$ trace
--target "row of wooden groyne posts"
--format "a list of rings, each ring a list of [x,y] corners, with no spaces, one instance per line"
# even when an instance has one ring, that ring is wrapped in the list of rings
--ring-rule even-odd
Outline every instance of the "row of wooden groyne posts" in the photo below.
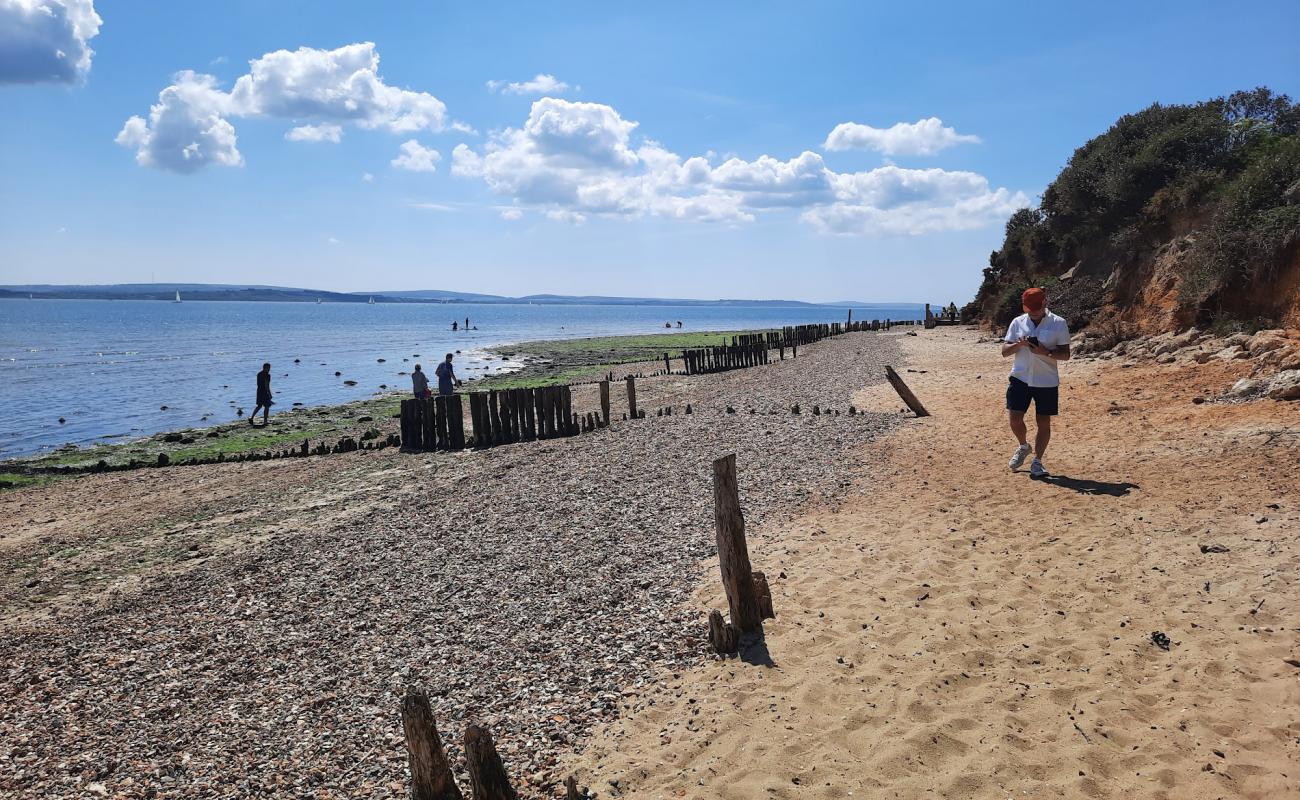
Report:
[[[175,460],[164,453],[149,461],[135,459],[116,465],[103,461],[88,465],[39,468],[41,473],[64,474],[123,471],[141,468],[271,460],[386,449],[400,446],[404,452],[479,449],[528,441],[573,436],[608,426],[611,420],[610,396],[612,377],[599,382],[600,412],[574,413],[570,385],[468,392],[472,436],[466,432],[462,394],[401,401],[400,433],[383,436],[374,430],[359,439],[345,436],[333,444],[304,441],[298,446],[276,450]],[[851,332],[880,331],[922,325],[924,320],[852,320],[851,311],[848,322],[787,326],[779,330],[733,335],[729,344],[685,349],[675,358],[664,352],[664,368],[653,376],[709,374],[769,364],[774,359],[797,358],[799,347]],[[646,411],[637,407],[635,374],[624,377],[628,409],[622,419],[645,418]]]
[[[466,434],[462,395],[404,399],[401,404],[399,440],[405,453],[441,450],[482,449],[499,445],[577,435],[610,425],[612,377],[599,381],[600,410],[584,413],[573,412],[571,385],[507,389],[468,393],[472,436]],[[677,360],[681,362],[681,370],[674,370],[671,354],[663,353],[664,369],[654,375],[690,375],[714,373],[768,364],[774,351],[779,360],[785,360],[787,349],[793,359],[798,357],[798,347],[850,332],[887,330],[898,325],[916,325],[919,321],[874,321],[788,326],[778,331],[734,335],[729,344],[683,350]],[[646,410],[637,408],[635,375],[625,377],[628,410],[623,418],[643,418]]]

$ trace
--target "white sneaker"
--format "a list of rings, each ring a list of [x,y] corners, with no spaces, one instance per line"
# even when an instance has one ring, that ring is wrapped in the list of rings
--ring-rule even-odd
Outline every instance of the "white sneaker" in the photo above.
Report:
[[[1031,461],[1030,474],[1031,478],[1040,478],[1045,477],[1049,474],[1037,457]]]
[[[1022,444],[1017,449],[1009,461],[1008,465],[1010,469],[1014,471],[1021,467],[1031,451],[1031,446],[1028,444]]]

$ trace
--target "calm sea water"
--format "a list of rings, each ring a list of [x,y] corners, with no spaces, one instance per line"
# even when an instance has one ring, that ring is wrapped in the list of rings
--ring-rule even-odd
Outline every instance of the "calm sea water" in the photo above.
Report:
[[[664,322],[682,320],[685,331],[752,329],[845,319],[845,311],[831,308],[500,305],[458,304],[321,304],[250,302],[186,302],[63,300],[0,300],[0,459],[45,451],[68,443],[89,444],[235,420],[237,408],[249,414],[255,404],[255,374],[265,360],[271,362],[277,413],[294,407],[339,403],[411,387],[407,373],[418,360],[430,372],[446,352],[456,352],[457,373],[464,379],[490,374],[514,366],[484,352],[487,347],[528,340],[664,332]],[[854,318],[915,318],[921,316],[919,305],[875,305],[855,309]],[[450,322],[467,317],[477,330],[451,332]]]

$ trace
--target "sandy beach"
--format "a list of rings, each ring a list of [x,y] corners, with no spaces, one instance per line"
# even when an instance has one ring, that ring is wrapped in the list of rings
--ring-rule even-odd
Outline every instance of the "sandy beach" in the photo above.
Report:
[[[1063,410],[1046,463],[1058,475],[1041,483],[1006,470],[1012,444],[1001,408],[1007,363],[972,331],[949,329],[901,339],[908,382],[935,416],[908,422],[843,466],[855,481],[848,500],[750,537],[751,557],[770,578],[778,617],[765,627],[772,668],[719,659],[674,676],[624,704],[627,717],[601,731],[574,766],[583,782],[604,797],[709,797],[1018,798],[1022,797],[1279,798],[1300,796],[1300,666],[1296,622],[1300,529],[1293,479],[1300,462],[1300,408],[1288,402],[1197,403],[1250,371],[1241,361],[1196,365],[1080,359],[1064,366]],[[700,628],[707,608],[727,608],[715,572],[694,597]],[[899,404],[887,385],[856,392],[858,408],[893,411]],[[1167,651],[1152,641],[1156,631],[1169,637]]]
[[[717,375],[642,379],[637,390],[648,418],[579,437],[454,454],[355,453],[317,458],[92,475],[1,493],[0,654],[6,680],[0,715],[0,791],[23,797],[404,796],[408,776],[397,703],[407,685],[426,685],[456,769],[461,732],[472,719],[487,722],[522,797],[555,797],[571,772],[598,797],[1284,797],[1296,794],[1300,766],[1295,609],[1299,514],[1289,485],[1298,461],[1297,406],[1276,401],[1195,403],[1251,371],[1247,362],[1168,363],[1079,359],[1067,365],[1062,415],[1047,463],[1059,475],[1041,483],[1010,471],[1001,399],[1007,365],[973,329],[935,331],[849,334],[800,349],[799,359]],[[725,607],[717,577],[709,463],[735,451],[752,558],[771,580],[778,618],[766,624],[771,667],[712,656],[704,637],[706,611]],[[935,416],[914,419],[880,377],[893,363]],[[575,391],[575,410],[597,408],[594,386]]]

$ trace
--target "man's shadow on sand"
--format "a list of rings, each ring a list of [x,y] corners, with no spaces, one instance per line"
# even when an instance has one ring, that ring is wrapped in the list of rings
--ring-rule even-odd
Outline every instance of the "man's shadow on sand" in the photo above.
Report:
[[[1108,482],[1077,478],[1060,475],[1048,475],[1035,480],[1089,495],[1103,495],[1115,497],[1122,497],[1128,495],[1131,490],[1140,488],[1137,484],[1126,482]]]

